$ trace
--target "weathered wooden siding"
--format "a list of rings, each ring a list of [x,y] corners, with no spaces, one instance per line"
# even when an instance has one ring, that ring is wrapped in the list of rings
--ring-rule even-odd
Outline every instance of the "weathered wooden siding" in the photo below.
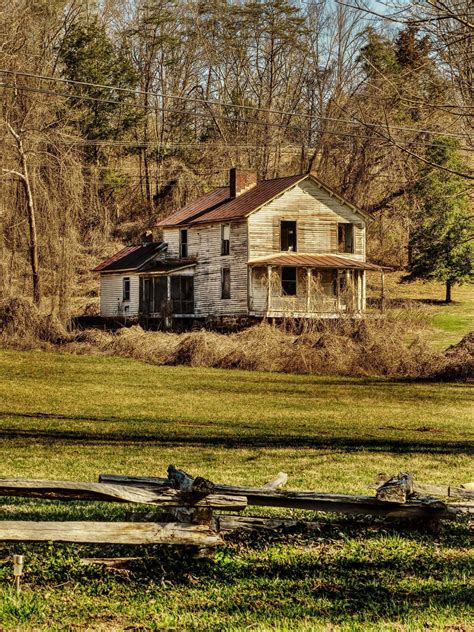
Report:
[[[137,274],[131,273],[118,273],[116,274],[102,274],[100,280],[100,304],[101,316],[106,317],[129,316],[134,316],[138,315],[139,307],[139,278]],[[130,301],[122,301],[123,291],[123,277],[130,277]],[[128,310],[124,309],[128,306]]]
[[[285,193],[248,217],[249,232],[249,259],[280,253],[280,220],[297,221],[297,251],[304,253],[321,254],[338,253],[337,240],[337,224],[346,222],[354,225],[354,252],[347,256],[365,261],[365,223],[361,217],[352,212],[350,208],[340,203],[337,199],[318,187],[311,180],[306,180]]]
[[[231,222],[230,233],[230,255],[221,256],[221,223],[188,227],[188,256],[197,259],[195,271],[194,291],[195,295],[195,315],[201,317],[246,314],[248,302],[247,295],[247,263],[248,259],[247,242],[247,225],[245,221]],[[168,257],[179,257],[179,228],[165,228],[163,232],[163,238],[168,244]],[[221,299],[221,272],[222,268],[230,268],[231,299]]]

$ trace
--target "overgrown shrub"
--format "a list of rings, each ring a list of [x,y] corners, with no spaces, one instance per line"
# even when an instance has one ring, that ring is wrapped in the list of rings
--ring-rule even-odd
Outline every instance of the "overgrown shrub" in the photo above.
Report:
[[[70,337],[55,316],[42,314],[34,304],[24,298],[10,298],[0,302],[0,343],[5,346],[10,346],[18,348],[33,348],[40,343],[48,343],[54,345],[61,344],[68,341]]]

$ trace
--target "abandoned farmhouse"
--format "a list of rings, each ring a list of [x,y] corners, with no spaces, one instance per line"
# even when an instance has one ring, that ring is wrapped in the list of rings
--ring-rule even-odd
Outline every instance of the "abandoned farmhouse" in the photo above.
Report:
[[[156,228],[163,235],[160,241],[148,240],[139,245],[126,247],[94,268],[100,275],[100,296],[101,316],[105,318],[137,318],[168,322],[186,319],[202,321],[228,318],[337,317],[342,313],[363,314],[366,302],[366,271],[381,268],[366,261],[366,214],[339,197],[313,175],[297,175],[258,182],[253,172],[231,169],[229,176],[229,185],[216,188],[157,223]]]

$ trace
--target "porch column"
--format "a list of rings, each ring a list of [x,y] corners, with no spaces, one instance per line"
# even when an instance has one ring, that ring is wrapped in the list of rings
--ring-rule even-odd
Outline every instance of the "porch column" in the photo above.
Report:
[[[248,298],[248,303],[247,307],[249,312],[253,310],[253,269],[250,265],[248,268],[248,290],[247,294]]]
[[[272,272],[272,266],[268,264],[267,269],[268,293],[267,294],[267,312],[270,312],[271,308],[271,292]]]
[[[312,271],[311,267],[306,269],[307,273],[307,311],[309,314],[311,307],[311,283]]]

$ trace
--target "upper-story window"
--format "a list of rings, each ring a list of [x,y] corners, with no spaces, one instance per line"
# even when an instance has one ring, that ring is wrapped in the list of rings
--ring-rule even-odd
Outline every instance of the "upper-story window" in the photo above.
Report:
[[[338,223],[338,253],[354,253],[353,225],[349,223]]]
[[[281,221],[280,228],[280,242],[281,251],[297,251],[297,228],[296,221]]]
[[[123,278],[122,287],[122,300],[125,301],[129,301],[130,299],[130,277],[125,277]]]
[[[222,224],[221,229],[221,256],[230,255],[230,224]]]
[[[180,257],[185,259],[188,255],[188,230],[186,229],[181,229],[180,232]]]

